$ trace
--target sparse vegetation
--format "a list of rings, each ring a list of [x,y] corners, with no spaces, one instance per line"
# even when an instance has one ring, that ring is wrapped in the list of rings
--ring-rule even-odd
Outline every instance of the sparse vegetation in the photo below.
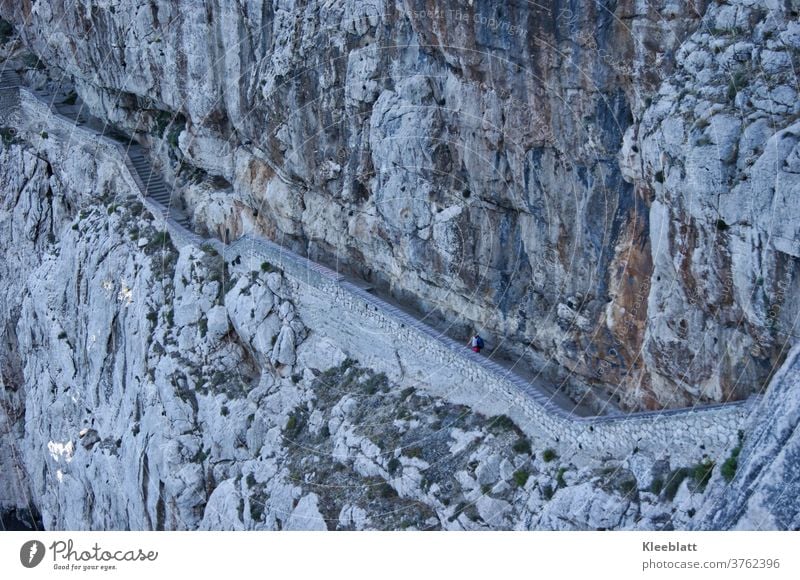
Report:
[[[144,249],[146,253],[151,255],[159,249],[172,248],[171,239],[168,232],[164,230],[155,233],[148,242]]]
[[[703,129],[709,126],[710,122],[708,118],[706,117],[701,117],[696,120],[695,125],[696,129]]]
[[[727,97],[729,101],[733,102],[738,94],[747,84],[747,73],[744,71],[739,71],[734,73],[729,81],[727,92]]]
[[[77,94],[75,91],[71,91],[63,101],[64,106],[65,105],[69,105],[70,106],[75,104],[77,100]]]
[[[12,37],[14,33],[14,29],[11,23],[1,18],[0,19],[0,45],[5,45],[8,41]]]
[[[14,129],[10,127],[0,127],[0,136],[2,140],[5,145],[9,145],[15,142],[16,138],[16,133]]]
[[[42,61],[36,54],[32,53],[27,53],[22,57],[22,61],[25,67],[29,69],[42,70],[46,68],[45,64]]]
[[[521,431],[518,426],[514,423],[512,419],[505,415],[499,415],[490,419],[489,425],[493,430],[500,431],[510,431],[517,432],[521,434]]]
[[[662,478],[658,477],[653,479],[650,486],[650,492],[656,495],[660,494],[664,486],[664,482]]]
[[[627,477],[621,479],[619,483],[619,489],[622,494],[626,496],[633,494],[637,489],[637,482],[635,478],[631,477]]]
[[[525,454],[532,455],[532,450],[531,445],[529,439],[526,437],[520,437],[514,444],[512,448],[515,453],[521,454]]]
[[[298,437],[302,431],[305,425],[305,419],[302,408],[298,407],[290,414],[285,425],[284,432],[286,437],[294,439]]]
[[[542,454],[542,458],[545,463],[549,463],[558,457],[557,453],[551,448],[546,448]]]
[[[390,475],[394,475],[401,466],[401,462],[397,458],[393,457],[387,462],[387,470]]]
[[[219,254],[212,244],[205,242],[207,243],[203,243],[200,247],[204,252],[214,257],[219,256]]]
[[[272,264],[266,261],[263,261],[261,265],[261,271],[267,273],[275,272],[276,270]]]
[[[715,464],[712,460],[706,460],[694,466],[692,470],[692,476],[696,490],[701,492],[705,491],[707,485],[712,475]]]
[[[720,469],[720,473],[726,482],[730,483],[735,476],[738,466],[738,459],[742,448],[743,438],[743,432],[739,430],[739,443],[732,451],[730,456],[724,461]]]
[[[530,475],[529,471],[523,468],[514,472],[513,477],[514,482],[516,486],[520,488],[524,487],[528,480]]]
[[[567,470],[566,468],[562,467],[558,470],[556,478],[556,482],[559,488],[560,488],[568,487],[564,478],[564,474]]]
[[[406,456],[412,458],[421,458],[423,453],[423,449],[419,446],[413,446],[405,449],[403,453]]]

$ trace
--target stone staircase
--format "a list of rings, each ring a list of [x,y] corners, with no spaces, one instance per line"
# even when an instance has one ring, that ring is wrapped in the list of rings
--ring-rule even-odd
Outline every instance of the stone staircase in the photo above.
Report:
[[[44,90],[27,89],[45,103],[58,115],[68,120],[76,126],[80,126],[113,140],[122,146],[127,153],[131,164],[143,186],[143,194],[163,208],[165,218],[170,218],[187,230],[191,230],[191,219],[173,203],[173,189],[153,167],[146,150],[127,136],[88,114],[85,107],[77,98],[69,99],[61,95],[54,95]],[[24,85],[21,76],[13,70],[3,70],[0,74],[0,91],[18,89]]]
[[[549,424],[556,418],[566,419],[569,423],[559,423],[561,429],[565,424],[588,425],[617,425],[656,420],[661,426],[671,418],[703,416],[707,413],[713,423],[713,416],[726,414],[724,420],[733,434],[758,399],[683,409],[590,417],[570,401],[559,400],[550,392],[518,372],[484,356],[476,355],[455,341],[429,326],[412,314],[406,312],[374,295],[372,285],[364,281],[349,280],[321,265],[302,257],[271,241],[244,236],[229,246],[213,238],[202,238],[191,231],[191,221],[172,202],[173,190],[153,167],[146,150],[128,137],[85,113],[81,104],[64,102],[54,103],[55,97],[46,91],[28,90],[55,113],[87,131],[110,138],[120,145],[121,153],[127,154],[126,165],[134,172],[144,196],[163,209],[165,218],[174,223],[168,224],[174,237],[179,234],[200,243],[210,243],[222,253],[228,254],[227,249],[234,251],[246,243],[261,251],[267,259],[289,270],[296,269],[295,275],[298,279],[309,280],[309,272],[321,273],[327,281],[343,289],[345,293],[367,305],[366,311],[379,312],[397,322],[400,328],[414,329],[422,336],[427,336],[433,345],[450,353],[463,363],[469,363],[483,370],[487,376],[508,384],[513,393],[521,395],[544,413],[542,424]],[[0,98],[23,85],[21,77],[13,71],[0,71]],[[651,433],[648,426],[642,433]]]
[[[165,182],[160,174],[154,169],[145,149],[138,144],[126,143],[129,158],[138,176],[143,183],[145,196],[152,199],[169,211],[169,216],[184,228],[191,230],[191,221],[189,217],[173,206],[173,189]]]
[[[9,70],[3,70],[0,74],[0,90],[6,89],[5,90],[17,88],[21,85],[21,80],[19,75],[15,71]]]

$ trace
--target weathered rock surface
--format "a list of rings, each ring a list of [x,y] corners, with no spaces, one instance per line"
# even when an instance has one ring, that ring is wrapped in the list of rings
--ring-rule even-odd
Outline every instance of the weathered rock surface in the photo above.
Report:
[[[735,476],[728,487],[720,483],[704,506],[701,516],[694,525],[695,529],[788,530],[800,530],[800,506],[797,499],[800,488],[800,442],[798,427],[800,420],[800,349],[796,348],[788,355],[786,364],[776,374],[760,410],[745,433],[744,442],[737,456]]]
[[[693,17],[658,1],[644,10],[619,2],[614,17],[594,4],[578,15],[555,6],[549,16],[531,3],[465,8],[466,16],[431,18],[437,8],[420,3],[355,2],[323,3],[263,2],[40,3],[0,1],[0,10],[47,63],[75,76],[80,94],[95,112],[129,129],[140,120],[168,175],[176,159],[216,177],[187,186],[185,198],[204,229],[231,238],[251,228],[295,242],[313,255],[339,256],[403,296],[452,320],[475,322],[514,343],[525,343],[586,377],[621,386],[618,397],[630,406],[678,405],[738,397],[760,388],[797,330],[797,102],[793,78],[800,33],[785,4],[770,6],[769,18],[754,2],[698,3]],[[17,138],[4,131],[0,156],[0,340],[0,509],[21,512],[34,504],[48,529],[571,529],[796,528],[798,353],[794,350],[745,432],[731,483],[722,476],[723,456],[693,467],[637,453],[586,464],[528,438],[506,417],[486,417],[363,368],[327,338],[308,331],[286,278],[269,264],[228,264],[209,247],[175,247],[110,164],[46,136]],[[528,23],[521,35],[502,22]]]
[[[798,36],[794,3],[733,1],[583,3],[576,11],[559,2],[447,3],[344,0],[337,2],[267,0],[115,2],[102,1],[30,3],[4,0],[0,13],[17,24],[23,38],[45,62],[75,79],[81,97],[94,112],[150,140],[168,175],[177,159],[219,178],[217,193],[188,188],[187,200],[202,228],[230,238],[255,229],[338,265],[348,265],[462,334],[472,325],[529,363],[552,359],[629,407],[676,406],[740,398],[763,387],[785,344],[797,335],[798,238],[796,148]]]

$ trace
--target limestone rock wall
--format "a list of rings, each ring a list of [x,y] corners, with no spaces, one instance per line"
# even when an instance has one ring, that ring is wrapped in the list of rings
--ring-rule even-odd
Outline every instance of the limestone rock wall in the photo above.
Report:
[[[3,190],[2,285],[2,391],[4,429],[0,446],[0,510],[37,506],[46,529],[667,529],[688,527],[711,493],[727,492],[718,469],[704,467],[733,452],[713,442],[728,426],[712,431],[687,423],[712,444],[686,455],[675,445],[629,448],[631,440],[596,444],[607,451],[601,458],[575,449],[572,439],[559,440],[522,422],[523,430],[505,415],[486,416],[515,406],[472,397],[473,408],[452,403],[463,395],[447,389],[465,369],[442,364],[419,365],[441,376],[423,376],[402,356],[390,357],[404,345],[375,340],[383,330],[402,337],[390,320],[357,314],[369,304],[343,309],[324,285],[313,286],[314,270],[258,252],[217,254],[211,246],[186,241],[176,246],[141,202],[114,149],[105,149],[54,121],[17,114],[15,134],[5,132],[0,156]],[[794,410],[784,406],[797,388],[792,365],[777,377],[773,395],[746,428],[745,440],[793,420]],[[764,508],[776,510],[782,505],[769,490],[786,483],[780,467],[748,489]],[[794,444],[780,426],[769,457],[792,457]],[[346,355],[383,364],[388,374],[375,373]],[[737,524],[734,516],[717,518],[719,528]],[[651,425],[639,434],[653,438],[662,433]],[[753,468],[747,463],[740,472],[746,482]],[[768,524],[782,528],[788,522],[776,519]]]
[[[795,2],[724,2],[502,2],[190,0],[141,3],[101,0],[39,2],[4,0],[0,13],[17,24],[24,41],[51,66],[75,79],[80,94],[93,111],[148,140],[165,163],[176,156],[231,185],[210,205],[190,194],[210,230],[234,236],[252,230],[292,243],[302,252],[357,271],[461,334],[473,326],[527,362],[551,360],[634,409],[739,399],[763,387],[786,342],[796,338],[798,268],[794,128],[800,100],[795,97],[798,35]]]

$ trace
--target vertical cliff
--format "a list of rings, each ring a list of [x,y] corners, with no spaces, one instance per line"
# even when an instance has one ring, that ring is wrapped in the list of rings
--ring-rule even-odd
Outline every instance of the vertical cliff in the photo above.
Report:
[[[1,2],[3,16],[16,23],[23,39],[46,63],[73,80],[89,109],[151,142],[171,175],[178,161],[215,177],[206,188],[189,187],[184,194],[201,227],[232,237],[253,228],[318,258],[355,270],[460,334],[475,325],[504,349],[534,366],[550,360],[633,409],[736,399],[762,388],[787,341],[795,341],[798,285],[794,122],[799,114],[793,74],[797,63],[796,5],[776,2],[764,8],[750,2],[590,2],[584,3],[368,1],[314,2],[233,1],[31,3]]]
[[[593,457],[560,438],[522,430],[504,414],[490,417],[426,392],[426,385],[400,371],[398,381],[364,367],[342,351],[347,341],[335,342],[315,325],[325,304],[314,304],[293,279],[269,262],[216,254],[212,246],[174,242],[144,206],[113,149],[102,148],[91,132],[31,115],[37,111],[27,106],[4,128],[0,159],[3,272],[2,430],[0,437],[0,511],[35,509],[47,529],[681,529],[713,516],[713,527],[753,526],[755,509],[761,526],[783,528],[795,525],[781,490],[793,485],[792,462],[795,452],[796,350],[775,378],[768,396],[741,435],[745,444],[705,454],[698,464],[686,464],[677,449],[642,445],[615,456]],[[385,358],[393,358],[395,346],[386,347]]]

